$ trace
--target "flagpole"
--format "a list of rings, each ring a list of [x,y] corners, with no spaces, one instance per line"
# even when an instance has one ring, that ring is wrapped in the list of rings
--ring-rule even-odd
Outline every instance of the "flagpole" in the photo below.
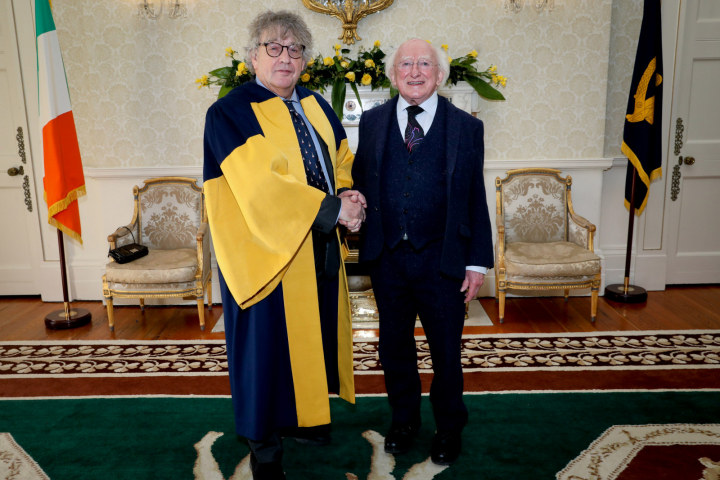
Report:
[[[63,293],[64,309],[53,311],[45,317],[45,324],[47,328],[54,329],[67,329],[79,327],[86,325],[91,321],[92,317],[91,313],[86,309],[80,308],[72,308],[68,294],[66,264],[65,257],[63,232],[59,229],[57,229],[58,240],[60,260],[60,265]]]
[[[647,301],[647,292],[644,288],[634,285],[630,285],[630,270],[632,254],[632,245],[634,225],[635,209],[635,200],[637,171],[633,164],[633,167],[629,212],[629,218],[628,235],[626,255],[624,284],[615,284],[606,286],[605,291],[605,298],[611,300],[626,303],[641,303]]]

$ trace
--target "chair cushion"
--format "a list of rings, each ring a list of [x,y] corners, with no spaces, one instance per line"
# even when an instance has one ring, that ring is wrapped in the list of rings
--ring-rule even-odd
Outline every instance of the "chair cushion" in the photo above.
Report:
[[[600,272],[600,257],[586,249],[570,242],[529,243],[520,242],[515,242],[506,244],[505,255],[506,271],[508,275],[516,275],[538,277],[558,277],[594,275]]]
[[[155,283],[166,284],[192,281],[195,277],[198,264],[196,249],[184,249],[166,250],[150,249],[147,256],[125,264],[119,264],[115,262],[111,262],[106,265],[106,277],[108,281],[127,284],[146,284]]]

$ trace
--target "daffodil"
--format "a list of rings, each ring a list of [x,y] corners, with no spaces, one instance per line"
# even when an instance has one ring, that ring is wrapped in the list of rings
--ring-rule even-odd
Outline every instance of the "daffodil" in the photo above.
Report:
[[[306,73],[301,76],[301,80],[304,82],[307,82],[311,79],[310,74]]]
[[[355,73],[353,72],[349,72],[344,76],[351,82],[355,82]]]
[[[501,75],[500,79],[500,83],[504,88],[506,85],[507,78]]]
[[[365,61],[365,66],[366,68],[370,68],[375,67],[375,64],[373,60],[371,59],[369,59]]]
[[[341,50],[336,50],[335,52],[335,56],[339,58],[341,56],[340,51]]]
[[[372,77],[368,74],[364,74],[361,80],[362,85],[366,85],[364,86],[370,85],[372,81]]]
[[[226,57],[231,57],[236,53],[231,47],[227,47],[225,51],[226,53]]]
[[[491,78],[492,82],[493,83],[497,84],[499,83],[499,79],[498,76],[493,74]]]
[[[201,78],[197,79],[196,79],[195,83],[199,83],[198,89],[202,88],[204,86],[208,86],[209,84],[208,80],[209,80],[208,76],[207,75],[203,75]]]
[[[489,72],[491,73],[495,73],[497,70],[497,66],[493,65],[489,68]]]
[[[478,52],[475,50],[474,50],[469,53],[468,52],[468,56],[473,57],[471,58],[476,58],[478,56]]]
[[[335,44],[334,49],[336,50],[340,50],[342,48],[340,44]]]
[[[443,50],[447,52],[449,48],[450,47],[446,44],[442,44],[441,47]]]
[[[349,65],[349,62],[345,61],[343,61],[342,60],[341,65],[344,69],[347,69]]]
[[[378,40],[377,39],[374,43],[375,48],[376,47],[380,47],[381,46],[381,42]]]
[[[236,76],[242,76],[247,70],[247,68],[245,62],[241,62],[237,67]]]
[[[335,63],[332,57],[325,57],[323,61],[324,65],[327,66],[331,66]]]

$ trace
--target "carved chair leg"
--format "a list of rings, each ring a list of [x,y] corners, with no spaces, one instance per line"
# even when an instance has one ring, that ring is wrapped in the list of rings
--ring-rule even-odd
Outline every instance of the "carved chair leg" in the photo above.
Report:
[[[570,290],[569,289],[565,289],[564,292],[564,299],[565,303],[567,303],[569,299],[569,294]]]
[[[497,304],[499,301],[499,276],[497,273],[497,267],[495,270],[496,272],[494,277],[495,279],[495,300]]]
[[[593,287],[591,291],[591,322],[594,323],[596,319],[597,314],[598,296],[598,288],[594,287]]]
[[[210,275],[208,279],[207,285],[206,288],[208,300],[208,307],[211,312],[212,310],[212,305],[213,307],[212,298],[212,275]]]
[[[109,329],[110,331],[114,331],[114,321],[113,304],[113,300],[111,297],[107,298],[106,297],[107,310],[109,325]]]
[[[205,329],[204,308],[204,296],[198,296],[197,299],[199,317],[200,329],[204,331]]]
[[[505,303],[505,297],[506,293],[504,289],[503,289],[499,291],[499,321],[501,324],[504,323]]]
[[[145,310],[145,303],[143,298],[140,298],[139,300],[141,311],[142,312],[146,311]]]

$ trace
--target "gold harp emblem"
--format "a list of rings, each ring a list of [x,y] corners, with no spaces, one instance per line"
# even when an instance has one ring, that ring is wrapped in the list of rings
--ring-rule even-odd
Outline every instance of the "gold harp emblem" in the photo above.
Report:
[[[656,68],[656,57],[651,60],[642,77],[638,85],[637,91],[634,96],[635,102],[635,109],[633,113],[626,115],[627,120],[632,123],[636,123],[645,120],[652,125],[654,121],[655,97],[646,98],[648,87]],[[659,86],[662,82],[662,76],[659,74],[655,74],[655,86]]]

